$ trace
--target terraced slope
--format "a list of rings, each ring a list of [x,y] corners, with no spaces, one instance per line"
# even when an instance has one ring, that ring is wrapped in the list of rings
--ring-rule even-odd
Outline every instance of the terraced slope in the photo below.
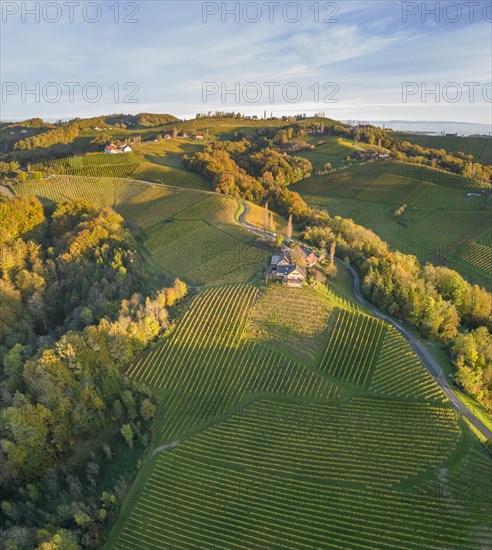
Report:
[[[335,377],[351,383],[366,387],[370,380],[373,369],[378,359],[379,348],[387,328],[385,324],[381,321],[362,313],[357,313],[343,309],[337,309],[334,327],[319,368]]]
[[[328,398],[339,394],[336,384],[320,377],[316,373],[293,360],[257,343],[240,340],[257,292],[257,288],[246,284],[208,289],[195,298],[173,335],[159,347],[140,358],[127,370],[127,375],[137,380],[173,393],[167,402],[168,418],[162,430],[163,440],[175,438],[203,423],[232,411],[249,396],[271,394],[303,398]]]
[[[339,548],[370,549],[479,548],[468,539],[471,522],[445,499],[416,492],[408,481],[426,474],[433,465],[446,460],[459,441],[459,432],[450,411],[418,404],[412,406],[412,415],[407,414],[409,406],[364,399],[342,405],[300,405],[261,401],[180,445],[172,452],[159,457],[136,505],[114,546],[115,550],[128,550],[136,548]],[[416,426],[414,414],[420,420]]]
[[[466,469],[468,483],[477,485],[492,463],[459,425],[443,394],[397,331],[365,313],[305,289],[289,289],[275,285],[259,293],[255,286],[242,284],[205,289],[195,297],[173,333],[162,344],[137,359],[126,372],[129,377],[158,389],[164,399],[156,440],[157,448],[143,471],[107,547],[122,550],[170,548],[232,548],[381,549],[480,548],[492,526],[485,513],[492,500],[486,495],[474,504],[474,496],[460,490],[458,480]],[[306,349],[294,355],[290,352],[306,341]]]

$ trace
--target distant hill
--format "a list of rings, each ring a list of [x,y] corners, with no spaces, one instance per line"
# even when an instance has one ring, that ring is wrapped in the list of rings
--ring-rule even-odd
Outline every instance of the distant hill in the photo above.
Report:
[[[410,134],[399,132],[393,134],[396,138],[403,140],[425,147],[439,149],[445,149],[447,152],[452,153],[459,151],[467,155],[472,155],[477,162],[488,164],[492,163],[492,137],[483,136],[477,137],[445,136],[436,136],[417,134]]]

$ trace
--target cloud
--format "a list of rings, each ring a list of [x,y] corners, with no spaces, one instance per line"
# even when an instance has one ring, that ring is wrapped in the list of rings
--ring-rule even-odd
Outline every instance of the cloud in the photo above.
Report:
[[[293,106],[284,101],[254,105],[243,103],[222,104],[219,100],[217,107],[241,110],[284,109],[365,113],[361,118],[382,117],[386,108],[390,117],[407,118],[407,114],[434,119],[443,116],[461,120],[467,115],[478,121],[487,119],[491,106],[482,102],[472,106],[461,104],[443,106],[427,104],[410,106],[401,102],[401,83],[407,81],[427,82],[480,81],[491,76],[486,68],[491,66],[491,26],[485,22],[431,25],[431,20],[423,24],[417,16],[403,23],[401,2],[375,1],[339,2],[338,23],[321,23],[329,11],[320,11],[318,24],[314,20],[313,4],[304,1],[301,21],[293,24],[278,16],[272,24],[264,16],[258,24],[229,22],[221,23],[220,14],[203,23],[201,2],[138,2],[137,24],[114,23],[109,3],[104,3],[104,17],[94,25],[79,19],[72,24],[62,21],[54,25],[27,23],[11,20],[2,27],[2,80],[21,82],[97,81],[106,91],[112,83],[136,82],[140,88],[138,105],[116,104],[110,92],[98,104],[92,105],[80,101],[74,104],[22,103],[14,101],[2,105],[2,116],[9,117],[10,112],[27,115],[80,116],[104,112],[150,110],[183,113],[209,110],[210,105],[202,103],[201,90],[203,81],[231,84],[253,82],[297,82],[303,89],[302,102]],[[315,83],[336,82],[340,87],[340,103],[326,105],[309,102],[310,87]],[[321,9],[331,3],[318,3]]]

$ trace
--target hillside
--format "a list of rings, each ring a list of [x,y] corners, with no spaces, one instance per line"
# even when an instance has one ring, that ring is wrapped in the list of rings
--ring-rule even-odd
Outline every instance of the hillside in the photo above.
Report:
[[[492,163],[492,137],[470,137],[448,136],[437,136],[413,134],[400,132],[402,133],[394,133],[397,138],[423,146],[438,149],[444,149],[451,153],[456,151],[460,151],[467,155],[471,155],[478,161],[487,164]]]
[[[332,174],[317,176],[299,183],[296,188],[309,204],[349,218],[372,229],[393,247],[416,256],[423,262],[443,263],[469,276],[472,280],[490,289],[492,271],[486,238],[490,228],[490,206],[488,196],[489,192],[473,181],[458,175],[405,163],[384,161],[356,165]],[[395,211],[404,206],[402,215],[395,215]]]
[[[58,201],[86,198],[93,201],[101,207],[110,206],[123,214],[127,220],[139,228],[137,235],[140,243],[155,267],[170,279],[178,277],[194,285],[224,282],[237,282],[257,277],[267,263],[267,252],[256,243],[256,238],[248,232],[234,219],[239,205],[234,199],[197,190],[175,188],[151,184],[137,180],[105,177],[77,176],[52,176],[47,180],[16,185],[14,190],[21,196],[36,195],[48,206]]]
[[[491,465],[459,424],[439,389],[398,334],[364,313],[354,313],[316,294],[292,289],[238,285],[209,289],[195,297],[172,336],[151,353],[145,354],[129,367],[127,374],[162,391],[165,412],[154,439],[155,453],[149,457],[107,547],[120,549],[151,548],[178,540],[180,547],[212,548],[219,544],[229,547],[340,547],[423,548],[455,545],[478,549],[490,532],[490,521],[485,519],[488,500],[475,494]],[[322,359],[313,364],[282,349],[285,331],[276,320],[269,335],[256,331],[252,342],[247,324],[258,326],[269,301],[273,306],[281,299],[281,316],[298,318],[288,329],[291,341],[305,342],[306,330],[311,332]],[[464,468],[468,468],[469,494],[460,490],[459,478]],[[353,343],[364,341],[364,355],[359,357]],[[308,307],[298,308],[298,298]],[[364,542],[355,536],[364,532]]]
[[[13,186],[19,195],[37,194],[49,208],[56,200],[87,198],[102,206],[113,206],[130,223],[142,251],[156,272],[167,279],[179,276],[195,288],[171,332],[155,346],[142,352],[124,368],[125,376],[144,385],[159,402],[151,446],[105,547],[127,550],[177,545],[181,548],[245,547],[312,548],[481,548],[491,534],[490,494],[481,490],[492,472],[491,462],[462,419],[458,419],[440,389],[399,332],[350,301],[343,268],[326,289],[294,289],[257,283],[269,257],[269,250],[237,222],[238,200],[197,189],[151,184],[134,179],[132,155],[126,161],[98,161],[57,164],[80,175],[60,175]],[[343,192],[356,194],[364,190],[356,183],[366,176],[366,193],[374,175],[361,173]],[[447,192],[466,193],[460,178],[448,179]],[[127,177],[108,177],[108,162],[128,172]],[[150,150],[148,154],[166,157],[178,153],[171,148]],[[251,207],[249,223],[261,222],[263,210]],[[408,191],[403,180],[402,187],[384,195],[388,201]],[[401,169],[395,162],[369,165],[371,169],[386,166]],[[298,186],[331,185],[307,180]],[[277,225],[284,227],[285,219],[276,216]],[[443,183],[427,183],[441,190]]]

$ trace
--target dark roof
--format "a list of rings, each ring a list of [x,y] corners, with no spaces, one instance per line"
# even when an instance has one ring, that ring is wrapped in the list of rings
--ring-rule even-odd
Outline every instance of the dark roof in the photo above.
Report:
[[[279,266],[277,267],[276,272],[281,275],[286,276],[297,270],[298,271],[304,276],[306,275],[306,272],[304,268],[295,264],[289,264],[291,265]]]

